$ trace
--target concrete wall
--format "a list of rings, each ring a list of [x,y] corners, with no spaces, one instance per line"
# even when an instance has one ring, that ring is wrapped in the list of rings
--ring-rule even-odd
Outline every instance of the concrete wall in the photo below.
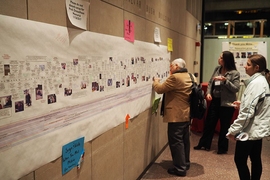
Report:
[[[108,131],[90,142],[85,143],[85,158],[81,170],[73,169],[62,177],[61,170],[61,157],[51,162],[20,178],[22,180],[53,180],[66,179],[70,180],[75,179],[100,180],[117,179],[132,180],[137,178],[157,156],[167,144],[167,124],[162,122],[162,118],[158,115],[152,115],[150,108],[129,121],[129,129],[125,129],[124,123]],[[171,60],[180,57],[186,60],[189,71],[193,73],[200,71],[200,63],[194,66],[194,61],[200,62],[200,47],[195,47],[195,42],[200,42],[201,38],[200,31],[196,29],[197,25],[200,21],[186,10],[186,0],[87,0],[90,4],[90,9],[88,17],[87,30],[93,32],[123,37],[123,25],[124,19],[128,19],[134,22],[136,28],[135,33],[135,40],[138,40],[153,43],[153,33],[155,27],[159,27],[161,32],[161,45],[167,45],[167,38],[173,38],[173,51],[171,54]],[[67,27],[77,29],[70,22],[67,16],[65,5],[65,0],[0,0],[0,14]]]

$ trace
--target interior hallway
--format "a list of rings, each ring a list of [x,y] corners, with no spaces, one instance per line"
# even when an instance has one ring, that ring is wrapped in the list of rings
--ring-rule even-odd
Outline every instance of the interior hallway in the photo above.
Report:
[[[211,149],[210,151],[198,150],[194,150],[193,147],[197,145],[198,141],[201,136],[201,133],[191,132],[191,138],[190,136],[191,144],[191,152],[190,154],[191,164],[190,168],[187,172],[187,177],[182,177],[174,176],[167,173],[168,168],[172,167],[172,161],[170,151],[168,145],[166,148],[151,166],[143,176],[140,180],[154,180],[158,179],[167,180],[197,180],[237,180],[239,179],[236,167],[234,163],[234,154],[235,142],[231,141],[229,143],[229,150],[227,154],[217,155],[217,140],[219,136],[215,135],[213,140]],[[263,144],[262,152],[263,172],[260,180],[270,180],[270,140],[264,139]]]

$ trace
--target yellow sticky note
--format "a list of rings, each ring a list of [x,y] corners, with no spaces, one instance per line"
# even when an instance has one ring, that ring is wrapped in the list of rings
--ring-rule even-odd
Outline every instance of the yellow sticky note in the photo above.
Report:
[[[167,47],[169,52],[172,52],[173,50],[173,39],[169,38],[167,40]]]

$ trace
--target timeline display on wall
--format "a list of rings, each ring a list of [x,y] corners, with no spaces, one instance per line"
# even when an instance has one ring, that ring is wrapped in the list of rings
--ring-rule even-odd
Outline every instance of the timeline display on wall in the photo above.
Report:
[[[124,122],[127,113],[131,118],[151,107],[153,100],[159,96],[152,91],[152,77],[167,78],[169,73],[170,54],[165,46],[137,41],[132,43],[125,40],[121,37],[117,37],[42,23],[0,15],[0,38],[1,44],[0,55],[0,144],[1,160],[4,165],[0,170],[0,174],[8,178],[18,178],[27,171],[32,170],[61,156],[61,147],[68,142],[81,136],[85,137],[85,142],[89,141],[108,130]],[[24,154],[22,162],[17,162],[16,154]],[[23,169],[25,163],[31,166]],[[16,174],[12,169],[16,168]]]

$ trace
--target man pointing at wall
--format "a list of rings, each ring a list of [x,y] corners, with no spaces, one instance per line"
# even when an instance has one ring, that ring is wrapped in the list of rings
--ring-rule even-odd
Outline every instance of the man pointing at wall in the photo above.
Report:
[[[169,168],[167,172],[174,175],[181,176],[186,176],[186,172],[190,166],[190,134],[189,130],[190,120],[190,111],[189,96],[191,92],[191,88],[192,82],[186,68],[185,69],[186,64],[184,60],[180,58],[173,60],[170,66],[170,75],[164,83],[160,83],[158,78],[154,78],[153,85],[154,90],[159,94],[163,93],[163,97],[161,111],[161,115],[163,115],[163,121],[168,123],[168,131],[167,129],[168,140],[173,162],[173,168]],[[196,83],[196,79],[194,76],[195,81]]]

